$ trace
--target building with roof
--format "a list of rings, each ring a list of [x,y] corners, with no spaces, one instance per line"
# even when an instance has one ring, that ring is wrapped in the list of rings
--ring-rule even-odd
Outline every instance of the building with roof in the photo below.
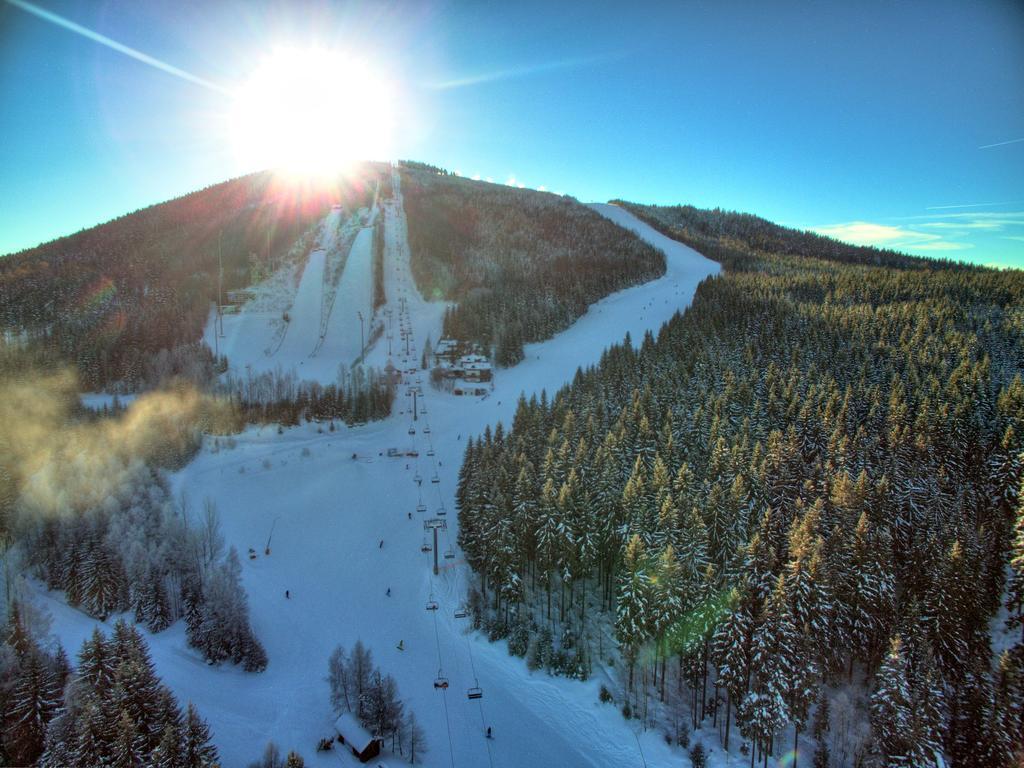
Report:
[[[356,717],[351,712],[343,712],[335,722],[335,728],[339,742],[349,748],[354,756],[361,762],[365,763],[379,755],[382,745],[381,739],[372,735],[361,725]]]

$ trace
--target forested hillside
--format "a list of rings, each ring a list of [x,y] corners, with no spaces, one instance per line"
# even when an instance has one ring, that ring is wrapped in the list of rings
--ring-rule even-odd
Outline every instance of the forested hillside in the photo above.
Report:
[[[497,363],[510,366],[522,359],[524,342],[543,340],[568,327],[591,303],[619,289],[650,280],[664,273],[664,256],[635,236],[570,198],[465,179],[422,164],[402,164],[402,190],[407,218],[413,273],[424,297],[455,300],[459,304],[445,319],[445,334],[494,348]]]
[[[1015,633],[1024,609],[1024,524],[1019,516],[1024,395],[1024,273],[969,268],[846,246],[748,217],[693,209],[628,206],[655,227],[723,263],[725,273],[700,285],[691,308],[652,337],[615,346],[553,399],[521,401],[510,432],[490,432],[468,445],[458,490],[461,547],[482,581],[477,616],[493,638],[509,636],[511,652],[527,655],[531,664],[585,676],[593,659],[608,658],[605,630],[613,634],[619,653],[624,714],[662,723],[689,718],[691,727],[718,725],[726,748],[739,737],[754,758],[791,749],[798,731],[817,739],[815,765],[932,765],[942,752],[958,766],[1017,766],[1024,737],[1024,644],[996,655],[989,625],[1004,600]]]
[[[97,627],[82,645],[73,668],[64,648],[58,644],[52,652],[34,632],[17,602],[12,602],[0,651],[0,706],[6,715],[0,743],[0,758],[4,765],[38,765],[47,768],[74,768],[101,765],[134,766],[142,765],[211,768],[219,764],[218,751],[211,741],[210,728],[190,701],[184,713],[178,701],[156,673],[146,642],[136,627],[119,618],[109,639]]]
[[[367,165],[360,173],[331,185],[303,185],[284,182],[265,172],[231,180],[22,252],[0,258],[0,327],[10,334],[56,350],[63,359],[75,365],[84,387],[94,389],[118,381],[132,388],[142,380],[146,363],[159,350],[172,350],[199,340],[218,286],[218,259],[223,261],[223,290],[248,286],[254,260],[279,261],[336,201],[357,209],[372,200],[371,180],[381,169]]]

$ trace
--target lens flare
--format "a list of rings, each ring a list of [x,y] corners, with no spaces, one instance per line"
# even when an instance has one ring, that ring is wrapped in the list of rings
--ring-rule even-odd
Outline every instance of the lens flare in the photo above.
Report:
[[[279,48],[267,57],[235,94],[228,125],[231,143],[243,167],[254,169],[270,168],[298,175],[332,175],[348,169],[359,159],[390,159],[393,116],[393,96],[391,84],[371,68],[365,61],[338,51],[323,49]]]

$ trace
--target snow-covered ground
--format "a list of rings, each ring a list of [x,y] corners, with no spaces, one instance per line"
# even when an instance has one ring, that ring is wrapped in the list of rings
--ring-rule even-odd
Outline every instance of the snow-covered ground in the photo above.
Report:
[[[290,263],[262,284],[254,287],[255,298],[243,305],[238,313],[222,315],[223,337],[215,339],[215,313],[212,313],[203,335],[207,345],[227,356],[231,373],[240,377],[280,369],[285,372],[294,370],[300,378],[328,384],[338,381],[339,365],[349,366],[360,354],[360,312],[366,320],[365,333],[369,336],[372,311],[372,248],[374,211],[360,218],[361,224],[353,240],[349,234],[358,224],[341,220],[342,211],[332,210],[321,223],[317,244],[310,253],[296,288],[294,280],[296,267]],[[327,279],[331,264],[345,259],[345,266],[336,285]],[[282,318],[286,312],[289,318],[286,323]]]
[[[595,205],[594,209],[666,251],[668,270],[661,279],[616,293],[593,305],[572,327],[547,342],[527,345],[523,363],[497,372],[492,393],[484,398],[457,397],[432,390],[425,371],[406,376],[411,384],[422,378],[421,412],[414,421],[406,386],[401,386],[391,419],[320,434],[312,423],[276,434],[276,428],[250,429],[237,437],[237,448],[206,449],[172,479],[175,491],[187,494],[196,510],[207,497],[217,503],[227,542],[240,550],[255,631],[265,644],[271,663],[263,674],[246,674],[233,667],[208,667],[186,643],[181,623],[149,639],[158,672],[180,698],[194,700],[210,723],[225,766],[241,766],[258,757],[267,740],[301,752],[309,765],[356,765],[341,752],[315,753],[317,739],[330,734],[332,718],[325,675],[328,655],[337,643],[349,647],[359,638],[372,649],[376,664],[396,678],[401,694],[426,731],[429,749],[423,764],[434,766],[661,766],[686,764],[680,749],[667,746],[659,732],[640,732],[612,706],[598,703],[599,679],[582,683],[529,672],[523,660],[508,656],[506,646],[466,632],[466,620],[453,617],[465,594],[468,570],[456,547],[455,487],[466,438],[501,420],[510,423],[519,393],[553,392],[570,380],[578,367],[597,362],[603,349],[629,332],[636,341],[688,305],[699,282],[720,268],[690,249],[667,239],[616,206]],[[395,365],[405,370],[417,363],[424,338],[438,339],[444,304],[424,301],[411,279],[400,195],[383,206],[386,233],[385,269]],[[323,350],[310,359],[316,339],[284,339],[278,359],[333,377],[339,360],[352,352],[348,341],[332,347],[332,331],[352,330],[347,313],[360,301],[362,276],[343,292],[349,269],[363,270],[358,237],[344,275]],[[54,629],[69,649],[77,649],[96,622],[49,595],[41,596],[55,617]],[[319,264],[312,256],[294,302],[291,333],[319,317],[319,295],[303,288]],[[432,575],[432,554],[420,552],[427,539],[423,519],[441,514],[448,527],[439,539],[441,574]],[[225,318],[226,350],[243,368],[268,342],[233,340],[231,318]],[[388,359],[386,335],[368,354],[368,363],[382,366]],[[409,359],[398,353],[402,325],[411,331]],[[387,448],[418,451],[418,458],[387,458]],[[446,692],[432,687],[440,667],[452,683]],[[484,698],[467,700],[467,688],[479,684]],[[713,764],[721,764],[717,744],[705,743],[714,750]],[[260,554],[255,560],[244,559],[249,546]],[[271,555],[262,554],[272,528]],[[438,601],[439,611],[426,611],[428,600]],[[402,765],[400,758],[387,758],[385,765]],[[489,725],[496,738],[484,738]],[[427,514],[416,512],[421,499]]]

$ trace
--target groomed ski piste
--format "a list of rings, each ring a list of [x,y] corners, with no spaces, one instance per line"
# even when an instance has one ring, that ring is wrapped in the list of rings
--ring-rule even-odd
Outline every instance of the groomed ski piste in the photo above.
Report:
[[[212,315],[204,334],[204,342],[228,358],[230,372],[237,377],[279,370],[285,372],[292,370],[302,379],[327,384],[338,381],[339,365],[346,366],[359,357],[361,349],[360,314],[364,317],[364,332],[368,339],[373,311],[372,278],[373,224],[377,210],[373,208],[358,223],[341,221],[342,211],[332,210],[321,224],[316,242],[305,264],[296,290],[294,283],[294,267],[283,269],[255,289],[256,297],[243,305],[238,313],[222,315],[222,336],[216,338],[216,320]],[[345,258],[345,266],[335,286],[328,282],[329,263]],[[354,239],[342,237],[338,230],[358,228]],[[286,312],[289,320],[281,320]]]
[[[626,721],[616,706],[598,703],[598,690],[605,678],[596,663],[593,679],[583,683],[529,671],[524,660],[510,656],[504,642],[490,643],[455,614],[464,601],[470,573],[457,547],[456,480],[467,439],[500,421],[510,425],[519,393],[554,392],[628,332],[637,343],[689,305],[698,284],[720,267],[691,249],[663,236],[616,205],[593,205],[595,210],[666,252],[668,272],[657,280],[615,293],[598,302],[570,328],[544,343],[526,345],[524,362],[496,372],[493,390],[485,397],[458,397],[433,390],[427,370],[405,375],[390,419],[319,434],[315,422],[278,432],[275,427],[251,428],[237,436],[235,449],[205,450],[171,478],[175,492],[187,495],[197,515],[207,497],[216,503],[227,545],[240,551],[254,630],[267,648],[269,667],[256,675],[229,665],[209,666],[186,642],[183,621],[148,639],[158,673],[182,701],[193,700],[209,722],[224,766],[244,766],[257,759],[268,741],[301,754],[310,766],[358,765],[342,747],[318,754],[317,741],[334,733],[326,674],[328,656],[338,643],[349,649],[359,639],[372,650],[374,663],[397,680],[400,695],[425,731],[428,750],[416,763],[434,767],[659,766],[687,765],[683,752],[666,744],[660,731],[644,731],[638,721]],[[424,339],[438,340],[445,304],[422,299],[411,276],[398,183],[393,201],[384,202],[386,291],[393,329],[391,360],[404,371],[417,366]],[[339,362],[354,360],[350,321],[333,318],[318,356],[310,359],[320,311],[318,291],[304,289],[322,263],[313,253],[295,297],[292,324],[273,365],[300,367],[303,377],[334,381]],[[58,595],[39,594],[65,647],[74,653],[98,622],[67,606]],[[343,275],[334,312],[369,286],[370,229],[358,236]],[[226,317],[224,349],[238,371],[264,357],[265,338],[236,338]],[[448,528],[439,531],[439,574],[435,576],[426,519],[443,520]],[[367,354],[368,364],[381,366],[388,360],[386,335]],[[705,735],[711,766],[728,763],[712,734]],[[408,763],[385,747],[378,764],[395,767]],[[415,420],[408,388],[420,385]],[[432,685],[439,674],[451,681],[447,691]],[[402,326],[409,330],[409,357],[399,336]],[[482,689],[481,699],[466,697],[473,686]],[[251,546],[258,554],[255,560],[244,557]],[[389,447],[404,455],[389,458]]]

